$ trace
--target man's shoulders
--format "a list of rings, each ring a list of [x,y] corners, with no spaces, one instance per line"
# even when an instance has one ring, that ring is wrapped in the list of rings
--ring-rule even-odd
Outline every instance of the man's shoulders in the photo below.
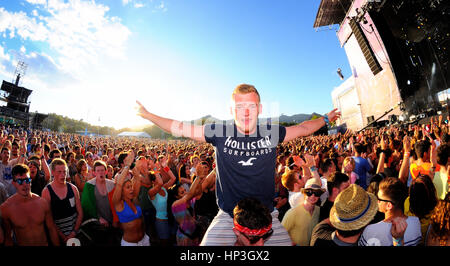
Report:
[[[421,224],[419,218],[415,216],[408,216],[406,222],[409,224],[414,225],[418,225],[420,227]]]
[[[330,237],[331,240],[331,233],[336,230],[335,229],[332,225],[330,225],[327,219],[325,219],[316,225],[313,230],[313,234],[321,234],[319,235],[326,234]]]
[[[36,202],[40,204],[46,204],[48,203],[46,199],[34,193],[31,193],[31,196],[34,202]]]
[[[380,222],[368,225],[364,230],[362,234],[363,235],[365,240],[369,239],[375,235],[377,235],[381,233],[384,233],[390,230],[388,226],[389,224],[382,221],[380,221]]]

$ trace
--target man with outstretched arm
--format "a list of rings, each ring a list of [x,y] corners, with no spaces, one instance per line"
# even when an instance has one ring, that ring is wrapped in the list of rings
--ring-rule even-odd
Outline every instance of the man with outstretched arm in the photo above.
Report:
[[[217,202],[220,209],[207,231],[201,245],[231,245],[235,243],[233,228],[233,209],[240,200],[246,197],[253,197],[261,201],[272,213],[274,234],[267,240],[266,245],[291,245],[290,237],[277,218],[278,212],[273,205],[273,201],[275,190],[274,178],[276,165],[276,148],[279,143],[286,142],[302,136],[307,136],[318,130],[329,122],[335,121],[340,115],[336,108],[322,118],[303,122],[297,125],[286,127],[271,123],[263,124],[258,122],[258,117],[262,111],[259,93],[253,85],[241,84],[236,87],[232,94],[232,105],[230,110],[234,120],[232,123],[224,124],[215,123],[202,125],[195,125],[161,117],[147,111],[145,107],[138,102],[138,115],[152,122],[162,129],[174,135],[193,139],[199,142],[208,142],[214,146],[217,166],[216,171]]]

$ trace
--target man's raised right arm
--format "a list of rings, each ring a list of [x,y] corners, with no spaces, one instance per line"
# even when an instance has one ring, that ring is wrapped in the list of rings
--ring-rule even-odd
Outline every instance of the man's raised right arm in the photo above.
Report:
[[[152,113],[148,112],[144,106],[138,101],[135,102],[138,104],[138,115],[145,119],[150,121],[159,127],[163,130],[177,137],[184,137],[192,139],[199,142],[206,142],[204,134],[204,125],[195,125],[188,123],[186,123],[171,119],[158,116]]]

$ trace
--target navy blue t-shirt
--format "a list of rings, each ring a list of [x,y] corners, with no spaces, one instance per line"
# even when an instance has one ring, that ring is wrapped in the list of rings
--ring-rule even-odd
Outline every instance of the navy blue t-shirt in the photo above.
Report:
[[[273,201],[275,190],[274,177],[275,179],[276,157],[276,148],[279,143],[283,142],[286,134],[285,127],[277,125],[258,125],[256,132],[251,135],[245,135],[237,131],[237,129],[234,123],[227,124],[211,124],[205,125],[205,136],[206,142],[210,143],[215,147],[216,171],[216,190],[218,207],[233,217],[233,209],[240,200],[246,197],[253,197],[258,199],[273,212]]]

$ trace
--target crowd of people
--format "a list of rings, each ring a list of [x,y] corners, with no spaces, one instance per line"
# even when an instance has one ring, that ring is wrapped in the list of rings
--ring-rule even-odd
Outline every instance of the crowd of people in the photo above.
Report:
[[[153,115],[140,105],[140,115],[172,134],[189,138],[184,140],[158,140],[124,137],[96,137],[1,126],[0,135],[1,156],[0,173],[0,246],[61,245],[116,246],[276,245],[319,246],[361,246],[380,245],[384,246],[449,245],[450,228],[449,161],[450,143],[448,118],[439,117],[431,120],[428,125],[399,125],[353,132],[349,130],[333,135],[311,135],[330,121],[336,120],[339,115],[334,109],[318,121],[308,121],[293,127],[272,126],[267,134],[252,128],[253,118],[260,114],[259,95],[252,86],[238,86],[232,97],[236,104],[234,136],[230,136],[228,127],[216,124],[190,128],[180,123]]]

